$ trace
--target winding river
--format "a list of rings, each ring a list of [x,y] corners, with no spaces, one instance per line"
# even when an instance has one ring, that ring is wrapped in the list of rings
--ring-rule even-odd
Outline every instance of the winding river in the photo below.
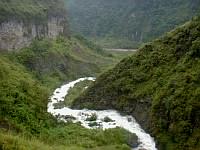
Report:
[[[97,126],[90,126],[91,121],[87,121],[88,116],[92,116],[92,114],[96,114],[97,116],[97,120],[95,121],[102,129],[106,129],[118,127],[121,127],[127,130],[132,133],[135,133],[138,137],[139,146],[137,148],[133,148],[133,150],[157,150],[154,139],[148,134],[144,131],[132,116],[124,116],[120,115],[117,111],[113,110],[105,110],[101,111],[82,109],[84,110],[75,110],[68,107],[66,107],[59,109],[55,109],[55,104],[64,101],[65,96],[67,96],[69,90],[74,87],[75,84],[82,81],[87,80],[95,81],[95,78],[91,77],[84,77],[86,78],[81,78],[74,81],[68,83],[55,90],[53,94],[50,98],[50,100],[48,104],[48,112],[52,114],[54,116],[64,121],[66,121],[70,119],[68,118],[73,118],[73,122],[81,122],[82,126],[86,128],[92,129],[93,128],[97,128]],[[109,117],[112,121],[113,122],[106,122],[102,121],[105,117]]]

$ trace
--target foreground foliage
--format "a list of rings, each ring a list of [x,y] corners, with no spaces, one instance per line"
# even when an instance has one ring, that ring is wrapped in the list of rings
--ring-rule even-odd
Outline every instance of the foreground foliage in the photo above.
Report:
[[[86,129],[80,126],[81,125],[71,124],[65,124],[65,126],[63,125],[58,125],[57,127],[44,130],[40,135],[39,137],[31,136],[28,137],[24,135],[18,133],[18,134],[10,132],[1,131],[0,134],[0,148],[3,150],[24,150],[29,149],[54,150],[82,150],[89,149],[110,150],[114,149],[123,150],[130,150],[130,148],[126,144],[129,139],[130,135],[125,131],[121,129],[112,129],[104,131],[100,130],[94,130]]]

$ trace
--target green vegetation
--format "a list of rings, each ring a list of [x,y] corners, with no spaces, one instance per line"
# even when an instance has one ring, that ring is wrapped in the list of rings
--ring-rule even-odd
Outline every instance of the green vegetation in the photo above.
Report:
[[[159,149],[164,150],[175,150],[179,149],[184,150],[195,150],[199,149],[200,145],[200,75],[200,17],[195,17],[192,21],[187,23],[168,33],[159,39],[156,40],[143,46],[140,50],[130,57],[124,59],[115,67],[100,76],[93,85],[86,90],[80,97],[76,99],[73,105],[76,107],[84,107],[100,109],[109,109],[113,108],[133,115],[140,124],[154,136],[158,142]]]
[[[73,32],[80,33],[89,38],[94,40],[97,43],[101,45],[106,47],[117,48],[134,48],[143,42],[145,42],[157,37],[163,34],[163,33],[188,20],[199,12],[200,8],[200,0],[166,0],[168,1],[160,0],[125,0],[127,1],[118,0],[65,0],[67,4],[68,14],[69,18],[69,22],[71,26]]]
[[[47,130],[38,137],[37,138],[33,136],[28,138],[25,136],[21,134],[17,134],[9,132],[1,131],[0,134],[0,148],[3,150],[11,150],[15,149],[18,150],[35,149],[48,150],[50,149],[55,150],[53,149],[60,150],[80,150],[91,149],[108,150],[116,148],[120,150],[129,150],[131,149],[127,146],[127,142],[130,137],[129,133],[128,133],[124,130],[119,128],[115,129],[105,130],[105,131],[98,129],[94,130],[86,129],[76,124],[68,124],[64,126],[58,126],[54,128],[51,128]]]
[[[104,51],[90,42],[79,36],[70,36],[66,37],[59,37],[56,39],[41,39],[33,41],[31,45],[22,49],[11,52],[1,52],[0,59],[0,150],[25,150],[29,149],[54,150],[84,150],[88,149],[95,150],[130,150],[128,144],[130,137],[128,132],[122,129],[100,130],[91,130],[83,128],[80,124],[75,124],[59,122],[47,112],[47,107],[48,99],[51,94],[53,89],[62,83],[84,76],[96,76],[107,68],[113,66],[123,55],[113,55]],[[29,26],[32,21],[37,25],[42,25],[46,24],[49,17],[60,17],[65,18],[66,11],[62,0],[0,0],[0,23],[5,22],[9,20],[23,22],[25,26]]]
[[[16,19],[22,21],[29,21],[33,20],[38,22],[38,21],[42,22],[48,19],[48,15],[60,15],[65,16],[66,12],[63,0],[0,0],[0,22],[2,22],[11,19]]]
[[[77,98],[80,94],[81,92],[82,94],[85,90],[93,81],[90,81],[87,80],[80,82],[76,84],[75,85],[75,86],[68,91],[68,94],[66,98],[65,99],[65,103],[64,101],[65,106],[70,106],[73,102],[73,100]]]
[[[106,50],[109,54],[115,58],[116,58],[115,61],[116,64],[121,60],[124,58],[125,58],[134,54],[136,52],[130,51],[118,51],[110,50]]]
[[[54,88],[59,85],[63,82],[69,81],[80,77],[87,76],[96,76],[104,70],[109,67],[114,65],[115,63],[119,61],[119,56],[116,57],[109,54],[89,43],[86,43],[83,39],[71,37],[67,38],[60,37],[54,40],[44,39],[39,41],[39,40],[34,41],[30,46],[31,47],[24,48],[18,52],[13,52],[10,56],[11,59],[16,61],[23,65],[30,71],[34,74],[35,78],[42,82],[45,85],[49,87]]]
[[[112,37],[88,37],[89,41],[90,40],[97,45],[100,45],[101,47],[108,48],[117,48],[132,49],[137,49],[142,43],[142,41],[138,42],[133,41],[127,38],[121,37],[114,37],[110,36]]]
[[[45,39],[41,40],[35,40],[30,46],[15,52],[1,53],[0,60],[0,112],[0,149],[6,150],[13,149],[26,149],[31,146],[32,149],[36,149],[40,146],[40,149],[73,149],[80,150],[84,149],[105,150],[115,149],[124,150],[129,149],[128,145],[128,133],[122,129],[102,130],[92,130],[86,129],[77,124],[66,124],[61,122],[57,122],[51,115],[47,113],[47,109],[48,97],[50,96],[53,89],[65,81],[68,81],[79,77],[96,75],[108,67],[111,66],[118,61],[115,57],[103,51],[91,43],[80,37],[76,38],[72,37],[67,38],[59,37],[54,40]]]
[[[47,105],[47,100],[50,93],[48,89],[43,86],[38,82],[34,80],[32,76],[25,70],[25,68],[18,64],[13,63],[4,57],[0,55],[0,79],[1,77],[0,86],[0,127],[8,129],[13,129],[20,132],[27,132],[31,134],[35,134],[40,132],[46,126],[48,126],[46,121],[49,117],[46,111]],[[48,120],[53,121],[54,120]]]

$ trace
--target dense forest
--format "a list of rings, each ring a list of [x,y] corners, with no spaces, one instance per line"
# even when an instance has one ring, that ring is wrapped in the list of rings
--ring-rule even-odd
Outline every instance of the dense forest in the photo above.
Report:
[[[166,1],[162,0],[111,0],[66,0],[69,18],[70,25],[72,30],[76,33],[80,33],[96,42],[105,47],[109,47],[120,48],[118,47],[126,48],[137,47],[140,43],[148,41],[157,37],[168,31],[178,25],[183,23],[188,20],[199,12],[200,0],[170,0]]]
[[[200,80],[199,76],[200,72],[200,17],[195,17],[192,21],[185,24],[166,34],[160,38],[146,44],[138,50],[138,52],[130,57],[124,59],[112,69],[101,75],[91,87],[78,98],[74,101],[74,107],[88,108],[93,109],[116,109],[133,115],[140,123],[143,127],[154,135],[158,143],[159,149],[168,150],[175,150],[179,149],[184,150],[197,150],[200,146],[200,98],[199,86]]]

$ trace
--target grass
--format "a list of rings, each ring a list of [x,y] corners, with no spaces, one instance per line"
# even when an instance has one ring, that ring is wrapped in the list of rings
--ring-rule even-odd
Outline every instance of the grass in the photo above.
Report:
[[[90,81],[86,80],[75,84],[75,86],[68,91],[68,94],[65,98],[65,106],[70,106],[73,102],[74,99],[78,97],[80,93],[84,92],[89,85],[92,84],[93,81]]]
[[[17,150],[27,150],[27,149],[31,150],[35,150],[39,149],[44,150],[54,150],[55,148],[58,149],[67,149],[63,147],[65,146],[51,146],[44,143],[40,141],[35,138],[36,139],[29,139],[29,140],[25,137],[17,135],[13,135],[12,133],[0,133],[0,148],[3,150],[12,150],[10,149]]]
[[[5,134],[0,133],[0,146],[1,150],[38,150],[38,149],[43,150],[85,150],[89,148],[87,148],[82,147],[74,146],[58,145],[46,144],[35,138],[31,139],[27,139],[27,138],[22,136],[11,134],[13,133],[3,133]],[[130,150],[130,149],[127,145],[123,144],[125,145],[121,145],[103,146],[99,146],[94,148],[90,148],[92,150]]]
[[[39,149],[44,150],[52,150],[50,149],[63,150],[61,149],[71,150],[75,149],[77,150],[88,149],[92,149],[96,150],[97,149],[102,150],[112,148],[112,149],[116,148],[120,150],[124,150],[124,149],[128,150],[131,149],[127,146],[126,142],[130,136],[129,137],[129,133],[124,130],[119,128],[117,129],[110,129],[105,131],[98,129],[92,129],[94,130],[86,129],[84,128],[79,125],[73,124],[68,124],[67,126],[63,127],[52,128],[43,133],[37,138],[33,136],[31,137],[27,137],[26,135],[13,133],[14,132],[6,132],[2,130],[1,129],[0,136],[0,148],[3,150],[9,150],[13,149],[18,150],[24,150],[28,149],[33,150]]]

